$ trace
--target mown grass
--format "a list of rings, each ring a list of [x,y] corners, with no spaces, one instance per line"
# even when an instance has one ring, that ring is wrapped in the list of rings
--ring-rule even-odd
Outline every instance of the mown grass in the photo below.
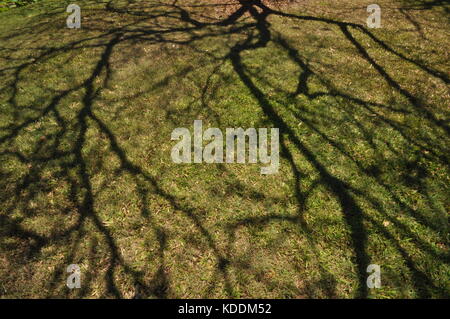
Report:
[[[66,7],[70,2],[45,0],[37,4],[0,13],[0,184],[0,296],[18,297],[237,298],[386,298],[449,297],[449,230],[448,109],[449,102],[448,7],[424,2],[378,1],[383,9],[382,29],[365,29],[367,1],[303,1],[269,11],[256,4],[248,4],[247,12],[231,23],[224,20],[242,7],[232,1],[226,6],[209,1],[185,1],[175,6],[172,1],[77,1],[82,9],[82,29],[65,29]],[[195,119],[202,119],[205,127],[280,127],[282,160],[279,174],[262,176],[258,165],[228,164],[174,164],[170,158],[172,129],[192,126]],[[81,265],[82,289],[70,290],[65,286],[68,264]],[[367,265],[378,264],[382,270],[382,288],[366,288]]]

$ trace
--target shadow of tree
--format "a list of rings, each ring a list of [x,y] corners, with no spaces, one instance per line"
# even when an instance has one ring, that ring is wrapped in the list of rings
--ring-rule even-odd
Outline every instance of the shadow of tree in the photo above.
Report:
[[[176,1],[139,1],[107,1],[104,11],[115,16],[127,16],[127,23],[107,28],[108,16],[99,16],[95,23],[87,22],[83,27],[88,33],[101,32],[94,36],[82,37],[59,47],[43,46],[31,41],[27,57],[16,59],[15,54],[24,48],[0,47],[2,59],[11,61],[11,66],[0,68],[0,74],[11,80],[0,92],[8,97],[6,103],[11,111],[9,124],[0,128],[0,156],[25,168],[19,179],[1,168],[1,187],[7,190],[0,198],[3,207],[0,216],[2,238],[18,238],[26,249],[2,243],[2,248],[23,252],[21,259],[25,265],[56,241],[68,247],[68,253],[58,259],[45,288],[47,297],[71,296],[71,292],[64,288],[65,268],[76,260],[89,260],[89,271],[84,281],[89,283],[77,292],[79,297],[89,296],[89,286],[95,276],[94,265],[100,240],[107,246],[107,260],[102,265],[105,287],[102,297],[166,298],[178,296],[166,265],[170,232],[155,219],[155,212],[150,203],[156,198],[167,203],[173,212],[179,212],[193,224],[213,255],[216,268],[203,297],[211,297],[219,281],[223,282],[224,295],[236,298],[232,268],[241,271],[252,271],[252,264],[244,256],[253,252],[250,246],[241,259],[232,256],[242,228],[267,227],[272,223],[288,224],[294,227],[314,253],[319,279],[306,282],[304,290],[293,284],[287,284],[287,290],[304,296],[315,297],[318,289],[323,289],[326,297],[337,297],[337,279],[331,270],[320,263],[320,244],[306,218],[308,203],[316,190],[326,193],[337,203],[348,230],[354,258],[353,262],[357,280],[353,295],[358,298],[368,298],[366,267],[372,262],[369,250],[369,228],[387,241],[401,258],[411,276],[415,291],[418,297],[449,296],[448,288],[437,284],[430,273],[417,265],[417,258],[398,239],[405,236],[420,253],[431,257],[439,263],[448,264],[448,255],[428,242],[409,225],[415,223],[435,234],[446,233],[448,227],[421,213],[397,192],[393,183],[382,177],[382,167],[369,163],[349,150],[343,136],[333,136],[328,127],[335,120],[332,115],[320,114],[301,105],[327,98],[347,118],[379,158],[385,158],[379,142],[375,141],[372,130],[354,116],[350,106],[403,138],[415,149],[406,155],[386,140],[382,140],[395,156],[391,166],[386,162],[388,172],[399,162],[404,163],[410,173],[401,180],[425,197],[431,210],[439,214],[441,204],[436,202],[426,180],[432,174],[420,161],[424,159],[448,166],[448,124],[431,104],[414,95],[374,57],[364,43],[371,41],[387,55],[391,55],[432,78],[448,85],[449,81],[447,74],[401,53],[362,25],[313,16],[288,13],[270,7],[258,0],[240,1],[222,5],[232,12],[221,18],[208,13],[221,5],[200,3],[192,5]],[[129,45],[149,45],[186,47],[208,58],[212,67],[191,107],[179,112],[167,112],[167,119],[176,127],[186,122],[186,114],[206,112],[219,124],[226,121],[209,104],[216,99],[217,89],[212,88],[214,79],[228,65],[259,106],[268,127],[279,127],[281,132],[281,155],[291,167],[296,214],[272,213],[262,216],[243,216],[222,225],[227,234],[227,243],[221,243],[202,217],[204,213],[199,205],[172,193],[163,180],[164,172],[152,173],[134,162],[104,118],[94,108],[106,90],[115,88],[111,80],[114,51]],[[271,19],[319,23],[336,29],[349,47],[378,75],[376,81],[383,81],[405,102],[388,105],[348,93],[305,58],[283,33],[273,28]],[[145,271],[138,270],[124,259],[117,236],[108,227],[96,202],[103,191],[118,176],[126,176],[132,180],[138,197],[141,216],[152,231],[157,247],[151,262],[155,267],[152,280],[146,279]],[[75,80],[65,89],[48,89],[44,96],[35,95],[25,106],[21,100],[21,89],[27,69],[57,58],[61,68],[83,50],[101,51],[96,62],[83,80]],[[295,90],[291,92],[265,80],[264,75],[246,62],[246,57],[271,46],[278,48],[299,71]],[[333,165],[303,137],[299,135],[293,123],[300,123],[316,136],[325,141],[332,151],[353,165],[355,173],[386,195],[397,209],[407,214],[412,221],[408,224],[392,215],[388,204],[372,193],[345,176],[335,174]],[[52,230],[46,235],[27,226],[26,219],[43,213],[31,207],[41,191],[55,192],[62,184],[68,189],[59,212],[69,221],[59,230]],[[99,185],[95,178],[93,159],[87,156],[86,147],[91,128],[95,128],[118,162],[117,168]],[[227,183],[230,191],[242,197],[249,196],[253,201],[269,202],[273,199],[233,177]],[[195,67],[187,67],[177,73],[167,76],[145,91],[121,98],[125,102],[129,102],[193,72]],[[50,117],[57,127],[53,132],[34,138],[22,138],[24,131]],[[422,119],[429,135],[412,134],[416,129],[385,114],[403,114]],[[9,41],[35,29],[44,35],[52,27],[40,22],[5,36],[2,40]],[[60,114],[62,108],[68,107],[66,100],[76,96],[81,103],[70,120]],[[206,49],[197,43],[205,40],[226,39],[227,47],[220,50]],[[307,189],[300,181],[310,174],[299,162],[299,158],[305,159],[314,171],[314,181]],[[258,280],[270,290],[279,283],[257,274]],[[118,275],[130,278],[130,284],[117,285]],[[48,171],[59,181],[55,184],[46,183]],[[442,0],[420,4],[425,8],[440,5]],[[7,213],[22,209],[24,217],[12,217]],[[325,90],[320,92],[310,86],[316,80]],[[396,229],[390,231],[379,220],[387,220]],[[293,102],[290,106],[276,99],[281,96]],[[87,256],[77,254],[86,244]],[[47,97],[49,101],[43,108],[39,106]],[[233,174],[220,165],[223,174]],[[274,97],[268,93],[268,88],[277,92]],[[102,170],[106,164],[99,162],[97,169]],[[374,210],[378,215],[369,214],[367,210]],[[28,147],[19,147],[24,140]],[[48,19],[57,13],[48,13]],[[18,256],[8,255],[8,260]]]

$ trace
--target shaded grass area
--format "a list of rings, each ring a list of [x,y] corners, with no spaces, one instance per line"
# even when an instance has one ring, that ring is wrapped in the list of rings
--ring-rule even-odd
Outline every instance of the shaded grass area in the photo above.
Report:
[[[290,6],[267,6],[259,1],[79,1],[83,16],[81,30],[65,29],[67,3],[43,0],[41,4],[0,13],[0,188],[0,295],[5,297],[244,298],[413,298],[448,297],[450,272],[448,249],[449,173],[448,169],[449,145],[448,107],[449,103],[448,8],[440,2],[379,0],[383,11],[383,29],[369,30],[364,26],[368,2],[355,5],[353,1],[301,1]],[[279,127],[281,135],[281,166],[278,175],[260,176],[259,165],[172,164],[170,134],[175,127],[191,127],[195,119],[202,119],[205,127]],[[82,289],[71,291],[65,286],[68,264],[81,265]],[[377,263],[382,268],[382,289],[368,290],[366,266]]]
[[[0,12],[3,11],[18,7],[22,7],[39,1],[41,0],[0,0]]]

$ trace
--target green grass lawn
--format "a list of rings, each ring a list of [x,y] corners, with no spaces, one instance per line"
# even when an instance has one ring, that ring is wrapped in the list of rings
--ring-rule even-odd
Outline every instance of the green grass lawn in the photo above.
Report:
[[[161,0],[137,1],[44,1],[0,13],[0,296],[12,298],[65,297],[187,298],[450,298],[449,219],[450,202],[449,131],[449,7],[438,1],[411,1],[377,0],[382,9],[382,29],[368,29],[366,7],[374,1],[341,0],[299,1],[290,5],[239,4],[235,1]],[[171,131],[178,127],[190,128],[200,118],[207,127],[280,128],[280,173],[262,176],[259,164],[174,164],[171,159]],[[66,28],[66,6],[73,2],[81,6],[82,29]],[[66,288],[66,267],[72,263],[81,266],[81,289]],[[368,264],[380,264],[382,288],[369,290],[366,285]]]

